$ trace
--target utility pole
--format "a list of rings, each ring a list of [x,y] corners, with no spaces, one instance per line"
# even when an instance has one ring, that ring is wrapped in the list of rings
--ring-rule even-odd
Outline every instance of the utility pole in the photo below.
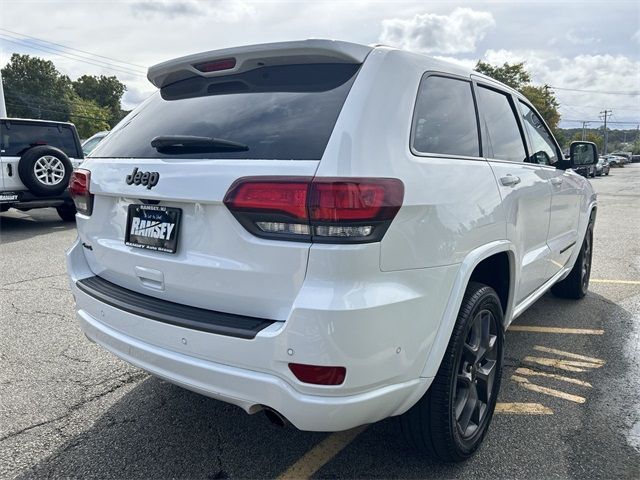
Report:
[[[612,110],[609,110],[605,109],[605,110],[600,112],[600,113],[603,117],[604,121],[604,155],[607,155],[608,151],[607,150],[608,142],[607,121],[608,116],[612,115]]]
[[[6,118],[7,116],[6,106],[5,101],[3,88],[1,70],[0,72],[0,118]]]
[[[583,121],[582,124],[582,141],[585,141],[586,133],[586,126],[591,122],[585,121]]]

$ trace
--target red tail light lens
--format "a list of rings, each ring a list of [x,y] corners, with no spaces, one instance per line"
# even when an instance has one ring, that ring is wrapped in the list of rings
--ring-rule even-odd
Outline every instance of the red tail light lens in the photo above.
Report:
[[[85,169],[77,169],[72,172],[69,184],[69,191],[78,212],[85,215],[91,215],[93,206],[93,196],[90,192],[90,171]]]
[[[289,368],[299,381],[306,383],[320,385],[339,385],[343,383],[346,375],[346,367],[326,366],[319,366],[293,363],[289,363]]]
[[[226,196],[224,202],[241,224],[258,237],[324,243],[365,243],[380,241],[402,204],[404,187],[400,180],[385,178],[326,178],[288,177],[244,177],[233,183]]]
[[[236,58],[228,58],[209,62],[207,62],[194,65],[196,69],[202,72],[211,72],[231,69],[235,67],[236,63]]]

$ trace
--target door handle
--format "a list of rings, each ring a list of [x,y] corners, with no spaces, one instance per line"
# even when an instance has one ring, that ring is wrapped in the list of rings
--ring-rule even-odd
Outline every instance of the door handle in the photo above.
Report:
[[[518,184],[521,180],[519,177],[511,175],[512,174],[508,174],[505,176],[500,178],[502,185],[507,186],[513,186]]]
[[[554,177],[550,179],[551,184],[554,185],[561,185],[563,182],[563,178],[559,177]]]

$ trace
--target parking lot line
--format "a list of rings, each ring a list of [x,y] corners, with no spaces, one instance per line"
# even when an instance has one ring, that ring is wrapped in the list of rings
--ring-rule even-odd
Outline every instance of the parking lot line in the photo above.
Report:
[[[569,352],[564,351],[542,346],[535,345],[533,350],[541,351],[546,353],[550,353],[571,358],[578,360],[582,360],[587,362],[605,364],[604,360],[593,357],[586,356]]]
[[[546,333],[569,334],[599,335],[603,335],[604,331],[605,330],[597,329],[565,328],[566,327],[547,327],[527,325],[512,325],[507,329],[512,332],[523,332]]]
[[[534,370],[527,368],[521,367],[516,369],[515,373],[519,375],[532,376],[538,376],[543,377],[550,378],[590,388],[593,386],[588,382],[570,377],[567,377],[562,375],[544,372]]]
[[[345,431],[332,433],[310,450],[278,477],[279,480],[290,479],[305,479],[309,478],[357,437],[360,433],[366,429],[368,424]]]
[[[557,368],[568,371],[577,372],[583,372],[587,369],[599,368],[603,365],[600,363],[587,362],[571,360],[558,359],[542,357],[525,356],[522,361],[529,363],[534,363],[540,365]]]
[[[591,279],[588,281],[595,283],[603,283],[618,284],[639,285],[640,285],[640,281],[630,280],[625,280],[605,279]]]
[[[542,415],[553,415],[553,410],[539,403],[520,403],[516,402],[512,403],[507,403],[497,402],[495,409],[495,413],[506,414],[519,414]]]
[[[587,400],[583,397],[571,394],[558,390],[542,386],[532,383],[526,378],[514,375],[512,375],[511,379],[516,382],[520,384],[523,388],[539,393],[567,400],[573,402],[582,404]]]

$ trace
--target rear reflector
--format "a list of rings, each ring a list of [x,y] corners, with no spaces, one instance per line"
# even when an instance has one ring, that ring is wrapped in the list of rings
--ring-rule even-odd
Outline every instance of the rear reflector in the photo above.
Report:
[[[293,363],[289,363],[289,368],[299,381],[306,383],[320,385],[339,385],[343,383],[346,375],[346,367],[326,366],[319,366]]]
[[[236,58],[228,58],[226,59],[218,60],[210,62],[202,63],[194,65],[194,68],[202,72],[211,72],[231,69],[235,67],[236,63]]]
[[[69,192],[79,213],[86,215],[91,215],[93,206],[93,196],[90,192],[90,171],[85,169],[77,169],[72,172],[69,183]]]
[[[366,243],[380,241],[403,203],[404,185],[399,179],[383,178],[322,178],[294,177],[246,177],[238,180],[231,186],[224,199],[224,203],[243,226],[254,235],[265,238],[324,243]]]

